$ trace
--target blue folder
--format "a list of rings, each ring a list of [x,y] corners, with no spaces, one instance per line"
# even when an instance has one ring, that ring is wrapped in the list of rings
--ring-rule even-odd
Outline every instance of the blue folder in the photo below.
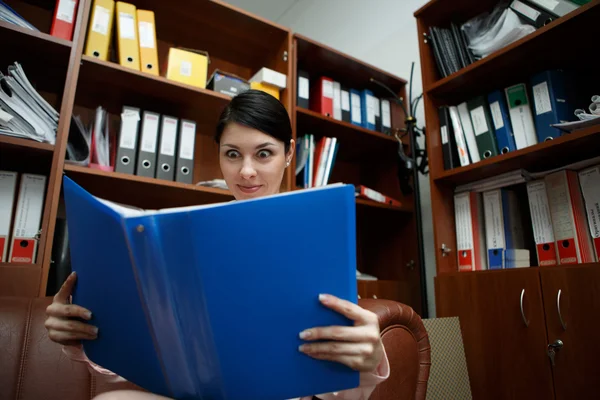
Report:
[[[297,350],[303,342],[297,334],[306,328],[332,325],[351,326],[354,322],[318,302],[319,293],[328,293],[356,303],[356,236],[354,186],[341,184],[249,200],[158,211],[131,210],[94,197],[67,176],[63,180],[72,265],[79,277],[72,300],[93,312],[91,323],[99,327],[98,339],[83,342],[86,355],[99,365],[152,392],[178,399],[284,399],[350,389],[359,386],[359,373],[339,363],[313,359]],[[296,251],[297,244],[302,244],[303,252]]]
[[[506,268],[506,261],[505,252],[508,250],[520,249],[524,247],[523,230],[521,215],[515,192],[508,189],[496,189],[500,194],[500,215],[496,217],[502,220],[497,222],[502,230],[501,234],[504,240],[504,247],[488,248],[488,257],[489,269],[502,269]]]
[[[534,103],[533,107],[536,130],[539,143],[557,138],[563,133],[557,128],[550,126],[552,124],[557,124],[574,120],[573,114],[572,99],[569,98],[567,87],[567,79],[566,72],[559,70],[545,70],[532,76],[530,84],[533,94],[532,98]]]
[[[492,118],[494,125],[498,151],[501,154],[505,154],[512,151],[516,151],[516,146],[508,109],[503,91],[496,90],[488,94],[488,101]]]

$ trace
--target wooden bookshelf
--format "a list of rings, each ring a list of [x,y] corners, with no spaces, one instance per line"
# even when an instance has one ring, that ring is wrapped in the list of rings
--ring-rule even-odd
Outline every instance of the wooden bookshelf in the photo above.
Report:
[[[593,397],[600,387],[595,378],[598,370],[586,361],[600,356],[583,322],[597,311],[600,288],[599,263],[465,272],[458,272],[454,193],[456,186],[520,169],[530,172],[541,172],[599,156],[600,127],[596,126],[566,133],[555,139],[462,167],[444,170],[439,115],[439,107],[457,105],[474,97],[524,81],[529,88],[529,77],[540,70],[559,68],[575,72],[577,84],[587,88],[593,81],[593,53],[580,38],[591,35],[600,18],[600,1],[595,0],[533,32],[527,36],[444,78],[440,78],[431,46],[425,35],[431,26],[448,27],[451,22],[461,24],[482,12],[491,11],[496,4],[494,0],[433,0],[414,13],[418,29],[427,134],[426,142],[429,159],[432,209],[436,260],[435,292],[437,317],[459,317],[473,398],[499,399],[509,397],[513,399],[561,399]],[[547,354],[547,345],[558,339],[573,344],[558,351],[554,368]],[[519,200],[529,216],[527,193],[522,189]],[[559,309],[569,325],[565,332],[558,320]],[[535,248],[531,248],[532,260],[536,259]],[[560,289],[563,300],[556,300]]]
[[[0,135],[0,147],[9,148],[7,149],[14,148],[30,149],[35,152],[54,152],[54,145],[47,143],[38,142],[33,140],[3,135]]]
[[[335,137],[340,144],[328,183],[342,182],[357,185],[363,185],[400,201],[402,205],[398,207],[357,197],[357,258],[359,271],[379,277],[378,281],[370,282],[368,287],[359,282],[359,294],[364,297],[386,298],[403,302],[421,313],[420,276],[414,210],[416,206],[412,195],[405,195],[401,192],[398,179],[398,141],[394,136],[368,129],[298,106],[296,100],[298,71],[302,70],[308,73],[311,88],[320,76],[326,76],[346,87],[359,90],[370,89],[376,97],[387,99],[392,97],[389,92],[371,81],[375,79],[389,87],[392,92],[406,100],[407,81],[323,44],[298,34],[294,34],[293,97],[294,107],[292,117],[295,140],[307,134],[313,134],[316,142],[325,137]],[[392,128],[403,129],[405,117],[400,107],[392,101]],[[406,139],[403,145],[406,152],[411,152]]]

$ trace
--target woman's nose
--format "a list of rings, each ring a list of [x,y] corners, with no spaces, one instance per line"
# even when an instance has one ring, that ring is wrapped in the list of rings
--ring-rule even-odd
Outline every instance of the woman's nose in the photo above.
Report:
[[[245,160],[240,171],[240,176],[244,179],[250,179],[256,176],[257,174],[256,170],[252,164],[253,163],[249,160],[246,161]]]

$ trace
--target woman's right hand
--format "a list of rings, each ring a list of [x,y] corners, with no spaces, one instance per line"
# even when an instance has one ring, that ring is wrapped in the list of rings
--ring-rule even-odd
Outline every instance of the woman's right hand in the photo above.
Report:
[[[55,296],[52,303],[46,309],[47,318],[45,322],[45,326],[48,332],[48,337],[55,342],[64,345],[79,345],[81,339],[92,340],[97,338],[97,327],[91,325],[85,322],[77,320],[77,317],[88,322],[91,318],[91,312],[83,307],[73,304],[70,301],[73,288],[76,281],[76,274],[74,271],[65,281],[61,288]]]

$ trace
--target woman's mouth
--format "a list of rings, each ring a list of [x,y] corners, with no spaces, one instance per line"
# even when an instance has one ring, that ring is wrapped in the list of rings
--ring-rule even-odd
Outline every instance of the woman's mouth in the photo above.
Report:
[[[261,185],[251,186],[241,185],[237,185],[240,191],[247,194],[251,194],[256,192],[257,191],[261,188]]]

